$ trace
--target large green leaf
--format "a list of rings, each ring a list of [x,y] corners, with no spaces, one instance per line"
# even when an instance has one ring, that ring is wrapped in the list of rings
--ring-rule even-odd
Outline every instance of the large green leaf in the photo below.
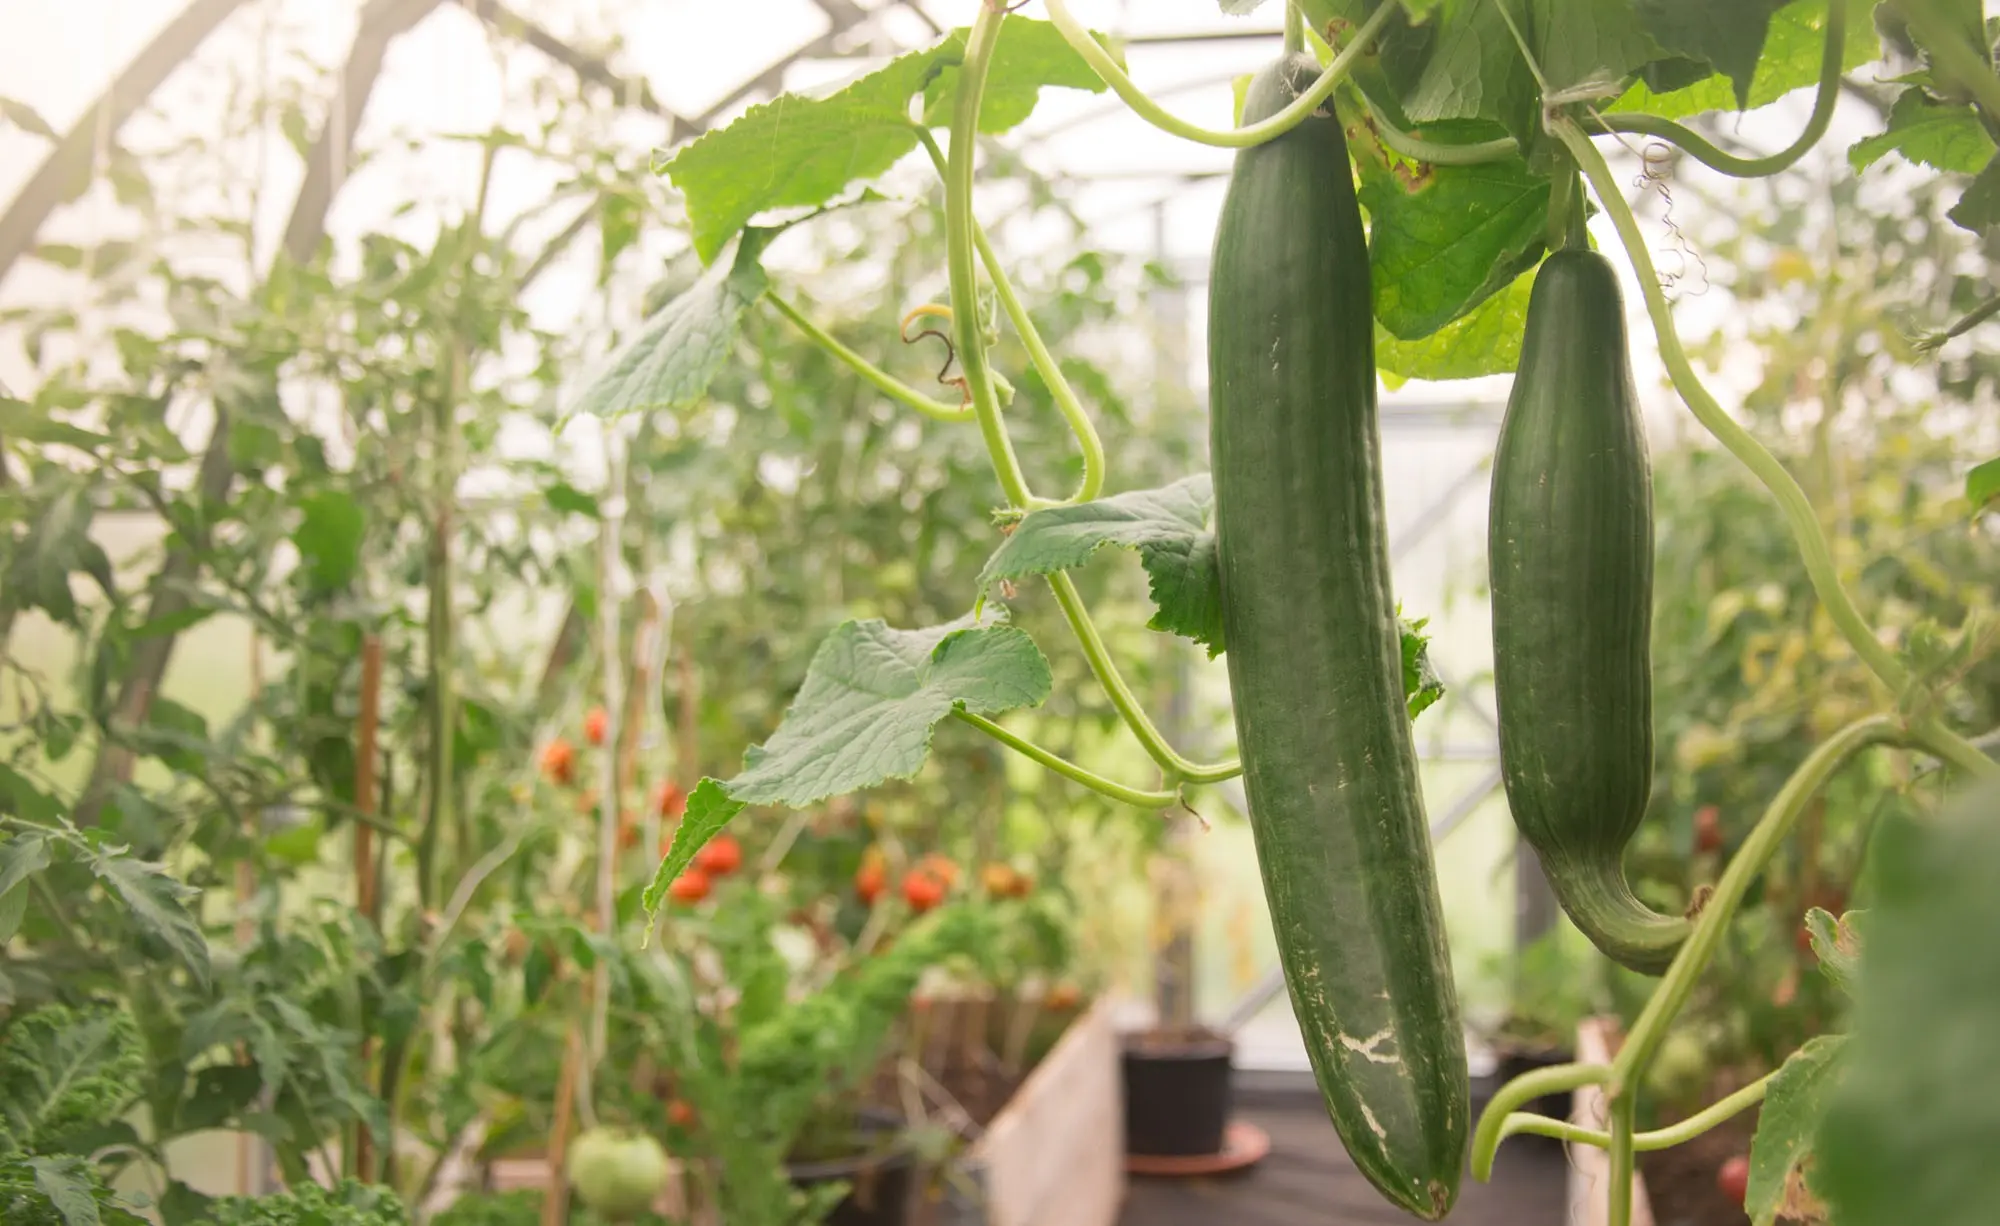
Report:
[[[681,408],[700,398],[733,349],[744,311],[762,295],[768,282],[759,257],[773,230],[745,229],[732,261],[712,265],[687,291],[671,299],[593,372],[575,403],[574,413],[610,418],[641,411]]]
[[[1990,785],[1938,819],[1886,818],[1873,843],[1870,868],[1875,886],[1854,1011],[1849,1066],[1817,1139],[1817,1186],[1841,1226],[1988,1226],[2000,1201],[2000,1049],[2000,943],[1992,935],[2000,932],[2000,789]]]
[[[89,866],[123,908],[140,932],[160,942],[206,989],[211,977],[209,948],[198,923],[186,904],[200,892],[174,879],[159,865],[138,861],[118,851],[104,851],[94,855]]]
[[[727,125],[702,136],[674,155],[664,170],[684,196],[696,250],[706,263],[759,213],[777,208],[818,206],[834,199],[851,185],[876,178],[919,146],[919,133],[910,111],[913,98],[925,96],[924,123],[937,126],[949,118],[949,94],[963,59],[967,31],[960,28],[932,47],[907,53],[837,89],[818,96],[787,94],[755,107]],[[1010,15],[1004,22],[981,112],[982,131],[1005,131],[1028,116],[1043,85],[1102,90],[1104,85],[1050,24]]]
[[[746,769],[725,786],[733,800],[801,807],[892,779],[913,777],[927,757],[933,728],[955,708],[987,716],[1042,703],[1052,685],[1048,661],[1025,632],[1004,624],[975,625],[968,619],[919,630],[897,630],[873,620],[844,622],[818,647],[799,692],[773,736],[745,754]]]
[[[1768,1087],[1751,1150],[1751,1163],[1745,1207],[1755,1226],[1769,1226],[1787,1203],[1801,1207],[1816,1195],[1817,1168],[1813,1161],[1814,1140],[1828,1103],[1845,1068],[1846,1035],[1832,1035],[1813,1038],[1788,1058]]]
[[[1954,206],[1948,211],[1947,216],[1960,226],[1982,236],[2000,226],[2000,159],[1989,162],[1973,179]]]
[[[1858,172],[1892,151],[1915,163],[1946,171],[1971,174],[1982,170],[1992,158],[1996,146],[1970,105],[1937,102],[1922,88],[1909,88],[1899,96],[1891,109],[1884,132],[1857,141],[1848,150],[1849,161]]]
[[[1540,258],[1546,234],[1550,181],[1533,173],[1522,159],[1516,158],[1486,165],[1435,167],[1411,186],[1392,173],[1369,174],[1362,183],[1359,196],[1370,218],[1370,260],[1376,318],[1393,336],[1410,341],[1432,334],[1508,285]]]
[[[1532,279],[1523,275],[1448,325],[1418,340],[1404,341],[1377,324],[1375,342],[1375,363],[1385,382],[1393,386],[1407,379],[1448,380],[1512,372],[1518,364]]]
[[[676,829],[671,846],[642,895],[642,904],[649,918],[655,916],[668,887],[688,866],[702,847],[747,805],[743,802],[732,799],[723,784],[711,778],[703,778],[689,795],[684,812]]]
[[[1405,105],[1408,116],[1419,123],[1460,118],[1500,121],[1524,141],[1535,132],[1537,83],[1520,49],[1523,40],[1534,56],[1550,91],[1594,93],[1610,88],[1662,52],[1647,34],[1629,0],[1444,0],[1439,17],[1441,24],[1435,47]]]
[[[13,552],[7,572],[0,575],[0,608],[39,607],[58,622],[79,626],[79,611],[69,582],[74,571],[92,576],[102,588],[110,589],[113,579],[108,557],[90,534],[95,512],[94,492],[79,480],[56,492],[44,505]]]
[[[1976,511],[2000,498],[2000,457],[1976,465],[1968,474],[1966,484],[1966,497]]]
[[[1816,84],[1823,52],[1827,0],[1793,0],[1770,16],[1762,51],[1748,89],[1747,102],[1738,99],[1736,83],[1724,75],[1711,76],[1687,87],[1657,94],[1642,82],[1635,84],[1606,110],[1643,111],[1669,118],[1684,118],[1697,113],[1761,107],[1796,89]],[[1877,57],[1880,48],[1864,4],[1851,4],[1843,53],[1843,69],[1853,69]],[[1745,0],[1746,8],[1756,0]]]
[[[311,587],[318,591],[328,592],[344,588],[358,568],[366,525],[365,513],[352,496],[340,489],[324,489],[309,494],[300,501],[301,520],[292,535]]]
[[[12,939],[24,914],[28,879],[46,869],[51,863],[48,837],[38,833],[13,834],[0,844],[0,947]]]
[[[1138,550],[1147,575],[1156,611],[1148,626],[1187,637],[1207,647],[1211,656],[1221,653],[1224,644],[1212,519],[1213,500],[1210,476],[1200,473],[1159,489],[1132,491],[1084,503],[1035,511],[1024,517],[988,561],[979,579],[982,597],[996,582],[1080,567],[1104,545],[1117,545]]]
[[[100,1005],[77,1010],[50,1004],[11,1023],[0,1046],[0,1148],[39,1153],[73,1133],[114,1119],[139,1096],[143,1057],[138,1029],[131,1016],[120,1008]]]
[[[1634,7],[1643,28],[1664,51],[1706,62],[1731,81],[1739,108],[1748,104],[1751,83],[1764,46],[1771,17],[1781,0],[1634,0]]]

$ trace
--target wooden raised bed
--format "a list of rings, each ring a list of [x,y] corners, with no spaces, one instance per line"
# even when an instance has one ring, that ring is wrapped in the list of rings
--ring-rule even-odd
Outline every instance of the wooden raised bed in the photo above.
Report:
[[[1100,1000],[1077,1017],[956,1165],[961,1178],[948,1182],[945,1201],[931,1219],[941,1226],[1114,1226],[1125,1194],[1122,1103],[1119,1076],[1119,1046],[1108,1003]]]

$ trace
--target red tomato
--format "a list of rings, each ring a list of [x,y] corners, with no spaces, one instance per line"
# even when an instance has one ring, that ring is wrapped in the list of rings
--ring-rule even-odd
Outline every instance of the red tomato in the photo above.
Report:
[[[654,804],[659,816],[666,818],[678,818],[684,813],[686,805],[686,794],[670,780],[664,780],[656,786],[653,795]]]
[[[666,1111],[668,1122],[675,1127],[685,1129],[691,1127],[695,1121],[696,1114],[692,1106],[684,1100],[674,1099],[667,1104]]]
[[[910,871],[903,877],[902,890],[905,899],[914,911],[920,914],[933,908],[943,902],[948,885],[928,869],[921,868]]]
[[[529,939],[523,931],[517,928],[509,928],[504,935],[504,949],[505,961],[510,965],[519,965],[524,961],[529,947]]]
[[[621,811],[618,829],[618,845],[621,850],[629,850],[637,848],[643,835],[635,816],[628,811]]]
[[[1736,1155],[1726,1160],[1719,1168],[1716,1180],[1718,1189],[1733,1201],[1741,1205],[1746,1200],[1750,1169],[1748,1156]]]
[[[711,889],[711,881],[707,874],[698,868],[690,866],[669,885],[669,894],[675,901],[692,904],[707,897]]]
[[[959,868],[950,858],[938,853],[933,853],[925,856],[917,867],[931,875],[947,888],[956,886],[959,875]]]
[[[608,714],[602,706],[589,708],[584,718],[583,725],[585,739],[593,746],[603,746],[608,730]]]
[[[574,778],[574,749],[565,739],[558,737],[547,743],[541,753],[540,764],[543,774],[557,785],[568,785]]]
[[[1057,985],[1049,990],[1044,1001],[1045,1008],[1055,1011],[1064,1011],[1075,1008],[1081,1001],[1081,990],[1072,984],[1065,983]]]
[[[886,889],[887,882],[886,867],[879,858],[869,858],[864,861],[855,874],[854,882],[857,895],[863,903],[872,906]]]
[[[1698,809],[1694,816],[1694,841],[1696,853],[1711,854],[1722,850],[1724,840],[1719,809],[1713,805],[1705,805]]]
[[[693,863],[695,867],[711,877],[722,877],[734,872],[742,865],[743,854],[740,842],[734,837],[726,833],[714,835],[696,854]]]

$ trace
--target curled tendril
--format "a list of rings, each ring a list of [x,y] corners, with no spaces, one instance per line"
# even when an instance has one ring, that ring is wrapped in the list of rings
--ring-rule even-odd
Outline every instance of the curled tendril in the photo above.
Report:
[[[939,384],[956,388],[960,392],[962,406],[972,404],[972,397],[966,378],[961,374],[952,374],[956,361],[956,346],[949,332],[939,328],[926,326],[912,333],[911,324],[926,319],[941,319],[949,326],[954,318],[951,308],[941,304],[924,304],[913,309],[902,318],[899,331],[904,344],[914,344],[926,338],[936,338],[945,346],[945,360],[936,377]]]
[[[1705,293],[1709,285],[1706,263],[1674,219],[1674,199],[1668,184],[1676,154],[1674,147],[1663,141],[1649,141],[1638,152],[1642,168],[1632,183],[1639,189],[1656,191],[1665,205],[1660,220],[1670,236],[1671,244],[1667,251],[1674,259],[1676,267],[1670,271],[1662,264],[1660,271],[1661,288],[1673,297],[1694,297]],[[1699,274],[1699,287],[1692,290],[1684,288],[1691,270]]]

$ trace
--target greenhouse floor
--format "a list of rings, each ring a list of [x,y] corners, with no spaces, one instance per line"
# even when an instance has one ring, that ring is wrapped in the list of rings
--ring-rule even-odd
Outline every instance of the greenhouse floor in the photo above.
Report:
[[[1404,1226],[1414,1220],[1385,1201],[1346,1158],[1308,1075],[1264,1075],[1236,1089],[1237,1117],[1261,1127],[1271,1138],[1270,1154],[1249,1171],[1233,1176],[1185,1179],[1132,1178],[1119,1226]],[[1533,1138],[1516,1138],[1500,1148],[1492,1181],[1483,1185],[1466,1178],[1449,1220],[1456,1226],[1562,1226],[1567,1164],[1560,1146]],[[1475,1090],[1474,1115],[1485,1104]]]

